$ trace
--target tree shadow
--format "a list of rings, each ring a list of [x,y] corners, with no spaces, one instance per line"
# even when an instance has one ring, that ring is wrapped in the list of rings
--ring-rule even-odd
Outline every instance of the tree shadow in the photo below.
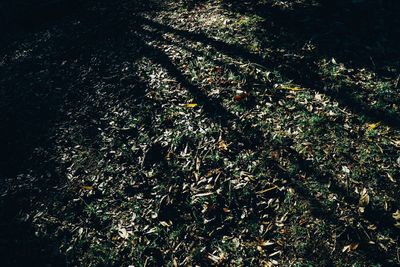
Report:
[[[40,238],[35,235],[35,230],[27,219],[27,221],[21,220],[19,212],[20,212],[22,207],[26,207],[30,205],[27,195],[32,194],[27,190],[21,190],[13,194],[9,194],[5,197],[0,197],[0,214],[1,220],[0,225],[1,229],[0,234],[0,255],[2,258],[2,266],[23,266],[27,264],[34,266],[67,266],[65,256],[59,253],[57,246],[54,246],[54,242],[53,237]]]
[[[243,14],[257,15],[264,19],[261,25],[260,34],[264,34],[266,45],[273,47],[282,47],[291,50],[300,50],[310,41],[317,47],[316,56],[334,58],[348,66],[353,67],[371,68],[375,71],[386,71],[385,75],[390,75],[390,70],[384,70],[389,66],[398,67],[399,54],[397,49],[400,20],[397,15],[400,5],[395,1],[372,1],[368,0],[355,2],[351,1],[316,1],[291,3],[287,1],[281,1],[283,6],[275,5],[273,1],[243,1],[227,0],[225,6]]]
[[[134,3],[121,1],[119,6],[107,1],[85,1],[84,5],[77,7],[56,6],[56,10],[50,8],[22,18],[7,18],[16,22],[6,29],[1,41],[0,68],[0,116],[2,148],[0,154],[0,209],[1,213],[0,248],[4,266],[18,266],[28,264],[39,266],[63,266],[67,264],[66,256],[59,253],[60,242],[67,237],[62,233],[41,237],[36,236],[32,221],[41,218],[41,214],[31,214],[42,205],[50,208],[69,194],[65,186],[68,182],[64,167],[60,162],[59,154],[60,140],[56,140],[60,127],[70,127],[69,131],[82,139],[73,142],[87,142],[95,146],[101,134],[100,128],[104,127],[101,118],[113,105],[122,102],[140,103],[145,100],[145,91],[147,86],[136,74],[135,66],[131,63],[142,58],[143,42],[133,32],[137,23],[136,16],[120,16],[121,12],[139,12],[147,10],[154,11],[157,6],[153,1]],[[63,145],[72,146],[71,140],[65,140]],[[127,67],[131,68],[128,74],[122,70]]]
[[[20,36],[16,39],[23,44],[21,50],[17,51],[9,45],[8,52],[14,51],[14,55],[4,59],[1,68],[3,74],[2,83],[5,89],[1,91],[0,107],[3,111],[0,118],[1,125],[6,125],[8,130],[0,137],[5,141],[6,147],[1,153],[2,161],[0,177],[12,178],[22,173],[31,173],[39,178],[31,189],[31,184],[26,191],[16,189],[15,193],[1,198],[0,210],[4,210],[4,226],[0,233],[1,244],[15,244],[3,251],[10,251],[15,248],[15,254],[5,255],[11,265],[17,262],[9,257],[25,255],[24,263],[31,261],[37,254],[23,252],[27,246],[37,245],[42,256],[48,253],[54,256],[49,259],[38,257],[39,264],[61,264],[66,260],[50,248],[53,243],[48,240],[37,240],[29,223],[21,223],[20,215],[29,211],[37,196],[49,195],[39,201],[49,204],[52,197],[60,193],[51,187],[64,184],[63,170],[58,169],[57,162],[51,153],[56,147],[51,138],[54,134],[55,128],[62,124],[68,111],[76,115],[81,107],[88,104],[86,100],[94,97],[96,92],[94,88],[98,85],[111,85],[104,92],[117,101],[127,98],[133,98],[140,102],[144,97],[147,85],[135,74],[124,78],[119,69],[127,60],[134,61],[143,57],[147,57],[159,64],[186,89],[204,109],[205,114],[223,127],[237,126],[237,130],[232,130],[230,141],[244,143],[245,148],[254,149],[274,147],[286,151],[285,157],[299,167],[299,172],[306,174],[317,183],[332,180],[300,155],[287,144],[275,143],[266,133],[227,110],[218,98],[211,99],[203,90],[191,82],[174,63],[164,51],[148,44],[146,40],[156,40],[164,42],[160,33],[173,33],[179,35],[188,41],[196,41],[212,46],[216,50],[234,57],[239,57],[266,67],[276,67],[275,63],[249,52],[241,47],[216,40],[204,34],[184,31],[135,15],[130,15],[124,12],[120,17],[106,12],[113,4],[104,4],[103,8],[93,10],[78,19],[74,18],[69,23],[51,27],[50,32],[55,35],[55,39],[50,38],[36,45],[31,53],[28,46],[33,43]],[[343,222],[316,198],[313,191],[294,177],[277,162],[268,155],[264,158],[272,175],[285,178],[298,193],[313,206],[313,215],[350,231],[362,231],[355,226],[349,227]],[[96,129],[103,126],[93,121],[100,121],[101,115],[97,105],[88,106],[89,112],[77,118],[76,123],[84,128],[84,139],[95,141],[99,134]],[[396,230],[389,227],[391,221],[390,214],[382,210],[372,210],[368,215],[368,220],[377,224],[379,232],[390,229],[390,236],[396,236]],[[366,257],[370,256],[373,261],[381,263],[393,255],[364,246],[361,250]],[[331,190],[341,196],[352,205],[358,202],[356,196],[349,195],[341,185],[332,181]],[[40,31],[28,33],[29,38],[34,37],[47,38],[46,32],[41,30],[49,25],[41,24]],[[355,105],[352,99],[341,104],[350,107]],[[382,120],[394,127],[398,120],[391,121]],[[146,30],[145,26],[155,28],[156,32]],[[307,86],[307,81],[299,80],[299,84]],[[41,155],[37,148],[48,152]],[[340,101],[341,95],[332,95]],[[15,229],[11,227],[14,223],[19,227]],[[362,109],[360,113],[368,113]]]
[[[398,128],[400,124],[400,117],[396,104],[399,100],[397,91],[400,59],[398,48],[398,41],[400,21],[397,15],[400,10],[400,4],[395,1],[313,1],[302,3],[280,2],[285,6],[273,5],[274,1],[241,1],[227,0],[224,6],[236,12],[248,15],[256,15],[262,18],[263,22],[258,25],[258,36],[262,42],[261,47],[271,49],[276,51],[283,50],[282,54],[273,52],[268,59],[270,67],[279,71],[294,83],[317,90],[331,97],[354,112],[363,115],[373,121],[381,121],[394,128]],[[391,80],[390,85],[391,89],[383,95],[377,91],[372,93],[368,92],[353,84],[341,83],[337,80],[328,78],[321,70],[321,60],[333,58],[349,69],[365,69],[373,71],[377,75],[375,79]],[[295,57],[289,57],[285,55],[298,55]]]
[[[288,144],[283,144],[277,143],[261,130],[256,127],[249,122],[244,121],[224,108],[219,100],[210,100],[204,92],[200,88],[188,81],[188,79],[175,65],[163,51],[155,48],[151,48],[147,55],[153,55],[152,59],[161,65],[181,84],[196,98],[196,102],[203,104],[206,112],[211,118],[216,119],[221,126],[228,127],[234,123],[239,126],[237,130],[231,130],[233,139],[227,140],[235,143],[242,142],[249,148],[254,149],[254,147],[267,149],[273,147],[285,151],[285,157],[294,165],[298,167],[298,174],[304,174],[311,180],[324,186],[330,182],[329,190],[342,198],[349,205],[358,206],[359,198],[347,190],[328,174],[323,173],[309,161],[305,159],[296,151],[290,147],[294,140],[287,140]],[[360,249],[360,253],[370,260],[379,263],[383,263],[394,266],[396,264],[385,261],[393,256],[389,253],[384,252],[374,247],[367,245],[369,240],[363,232],[362,227],[367,227],[366,223],[371,222],[377,225],[380,231],[387,233],[394,239],[399,232],[393,225],[393,221],[390,213],[382,209],[371,208],[366,212],[365,217],[358,215],[356,211],[351,214],[356,218],[364,218],[360,221],[365,225],[360,228],[358,225],[348,225],[339,219],[330,208],[322,204],[320,200],[315,196],[315,192],[297,180],[299,176],[293,176],[289,171],[284,169],[279,163],[268,157],[264,159],[274,175],[288,180],[290,185],[313,207],[312,211],[313,215],[324,220],[328,221],[332,224],[356,236],[359,242],[363,244]],[[160,32],[167,32],[176,34],[188,40],[201,42],[206,45],[210,45],[217,51],[236,57],[241,57],[245,59],[265,66],[263,59],[250,53],[239,47],[215,40],[203,34],[183,31],[146,19],[141,22],[155,29]],[[163,42],[162,35],[147,30],[145,33],[151,39]],[[220,115],[215,118],[215,114]],[[250,138],[254,136],[257,138]]]

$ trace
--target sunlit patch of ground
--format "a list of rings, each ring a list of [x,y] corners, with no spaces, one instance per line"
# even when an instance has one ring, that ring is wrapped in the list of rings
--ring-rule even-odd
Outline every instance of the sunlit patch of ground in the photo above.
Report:
[[[39,262],[91,266],[180,266],[184,265],[281,266],[393,266],[399,264],[399,207],[398,191],[400,161],[399,106],[398,59],[387,41],[385,53],[378,49],[380,38],[367,50],[357,50],[363,38],[343,39],[346,51],[336,50],[338,44],[325,44],[328,34],[309,38],[308,27],[321,27],[320,18],[309,17],[308,8],[319,8],[318,1],[258,1],[256,6],[244,1],[203,1],[189,10],[178,1],[170,1],[157,10],[158,2],[135,6],[129,1],[122,1],[119,7],[105,3],[88,4],[89,12],[78,18],[24,35],[7,48],[1,58],[2,83],[9,89],[1,91],[0,105],[9,119],[2,118],[12,129],[6,138],[13,164],[5,175],[5,186],[1,188],[1,204],[4,208],[4,229],[15,223],[20,226],[30,225],[20,240],[12,240],[13,233],[0,232],[1,247],[10,240],[16,249],[19,243],[38,244],[39,250],[52,256]],[[377,59],[366,62],[352,58],[352,53],[362,56],[369,50]],[[20,263],[19,259],[9,257],[9,265]],[[55,244],[53,251],[42,244]]]

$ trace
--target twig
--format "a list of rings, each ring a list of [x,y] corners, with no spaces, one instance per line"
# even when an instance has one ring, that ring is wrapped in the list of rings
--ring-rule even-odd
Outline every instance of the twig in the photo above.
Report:
[[[399,74],[396,80],[395,85],[395,89],[399,89],[400,87],[399,88],[400,84],[400,74]]]

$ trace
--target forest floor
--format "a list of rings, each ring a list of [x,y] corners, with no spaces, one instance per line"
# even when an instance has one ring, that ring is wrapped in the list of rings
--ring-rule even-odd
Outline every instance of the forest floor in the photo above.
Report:
[[[2,148],[0,156],[0,253],[2,266],[103,266],[398,266],[400,262],[400,84],[400,53],[397,37],[400,33],[399,4],[384,6],[376,1],[234,1],[202,1],[189,7],[177,1],[86,1],[77,9],[55,13],[23,21],[0,41],[0,117]]]

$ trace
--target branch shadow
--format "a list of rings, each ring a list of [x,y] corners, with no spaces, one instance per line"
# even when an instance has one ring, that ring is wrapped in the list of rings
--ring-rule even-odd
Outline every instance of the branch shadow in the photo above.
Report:
[[[293,59],[277,53],[269,58],[269,67],[278,70],[289,79],[300,85],[314,89],[329,96],[339,102],[341,106],[346,107],[355,113],[363,115],[373,121],[381,121],[393,128],[398,129],[400,124],[400,114],[394,107],[399,100],[396,87],[400,65],[400,55],[397,48],[399,43],[398,39],[400,26],[400,20],[397,15],[400,10],[400,4],[395,1],[318,1],[306,3],[286,3],[289,7],[280,7],[272,2],[227,0],[224,5],[228,9],[250,16],[256,15],[264,20],[259,25],[258,37],[262,40],[261,47],[267,47],[273,50],[283,49],[285,54],[294,54],[300,56]],[[330,80],[322,73],[318,61],[333,58],[343,63],[345,67],[370,70],[377,74],[377,78],[390,79],[392,90],[391,97],[383,96],[377,93],[368,94],[355,85],[337,84],[337,81]],[[311,52],[305,48],[310,44],[315,47]],[[370,102],[378,102],[378,106],[372,106]]]
[[[284,146],[271,140],[271,138],[261,130],[254,126],[249,122],[245,122],[224,108],[219,100],[210,100],[204,92],[200,88],[188,81],[187,77],[179,70],[171,60],[163,51],[150,46],[147,55],[153,55],[152,59],[164,67],[181,84],[195,97],[197,102],[203,104],[205,108],[205,113],[214,119],[224,127],[228,127],[234,123],[238,126],[239,130],[229,130],[234,132],[232,135],[234,139],[228,141],[241,142],[245,142],[245,145],[253,149],[256,147],[261,148],[276,147],[282,149],[287,153],[286,157],[295,165],[298,166],[299,173],[305,174],[313,181],[325,185],[329,180],[330,184],[329,190],[341,196],[347,204],[358,206],[358,196],[351,194],[341,185],[327,174],[320,172],[318,167],[314,166],[311,162],[305,159],[296,151],[290,148],[290,144],[294,140],[288,140],[288,144]],[[264,159],[277,177],[281,177],[287,179],[295,190],[314,207],[312,211],[313,215],[323,220],[327,220],[332,224],[351,232],[355,232],[358,237],[363,244],[359,251],[368,259],[377,263],[384,263],[389,266],[396,264],[387,262],[393,255],[367,245],[368,241],[360,228],[356,225],[347,225],[336,216],[329,208],[322,204],[320,200],[316,198],[313,191],[294,177],[277,162],[270,158]],[[265,66],[265,61],[261,58],[244,50],[239,47],[226,44],[224,42],[215,40],[200,33],[187,32],[180,30],[146,19],[141,22],[155,29],[160,32],[166,32],[173,33],[192,41],[198,41],[204,44],[213,46],[216,50],[232,56],[242,57],[251,62],[253,58],[256,63]],[[400,233],[393,225],[391,214],[382,209],[370,209],[365,215],[364,219],[377,225],[380,231],[390,232],[390,236],[394,238]],[[143,32],[151,39],[163,42],[162,35],[148,31]],[[357,218],[361,216],[355,212],[352,215]],[[249,138],[254,135],[257,138]]]
[[[313,180],[319,183],[329,180],[333,183],[330,189],[352,204],[359,202],[356,196],[349,195],[343,187],[322,173],[294,150],[273,141],[266,133],[227,110],[217,98],[210,99],[203,90],[191,82],[173,62],[165,52],[146,43],[146,39],[164,41],[158,32],[166,32],[177,34],[190,41],[198,41],[230,56],[242,58],[269,68],[276,67],[275,63],[240,47],[216,40],[204,34],[179,30],[136,15],[117,19],[114,15],[98,14],[89,13],[88,17],[74,26],[60,26],[64,34],[49,43],[40,44],[38,53],[48,54],[43,60],[38,60],[37,55],[29,56],[22,55],[18,60],[10,58],[5,60],[6,64],[1,65],[3,75],[0,106],[3,111],[0,118],[0,123],[7,126],[8,131],[0,136],[6,142],[6,149],[1,152],[2,161],[0,177],[15,177],[19,174],[29,172],[41,174],[50,172],[50,179],[39,180],[35,186],[40,188],[43,194],[50,193],[49,199],[58,192],[51,191],[52,186],[65,183],[64,177],[56,177],[63,171],[57,169],[57,163],[52,160],[52,155],[35,156],[35,148],[42,147],[49,151],[53,151],[55,144],[51,143],[52,129],[63,122],[66,110],[74,110],[88,103],[83,100],[93,97],[93,79],[106,80],[111,84],[118,84],[117,88],[110,88],[106,93],[112,94],[117,99],[132,97],[141,101],[147,88],[136,75],[129,78],[121,82],[119,71],[114,72],[105,66],[110,58],[106,55],[112,51],[114,57],[111,66],[122,66],[128,57],[136,59],[146,56],[159,64],[196,98],[196,102],[202,105],[205,113],[220,125],[229,128],[234,124],[239,128],[232,135],[232,141],[240,141],[249,149],[275,147],[287,151],[286,157],[299,167],[299,171],[305,173]],[[0,233],[1,245],[15,244],[3,251],[8,252],[15,249],[15,254],[5,255],[10,265],[14,264],[16,255],[26,255],[24,246],[20,247],[21,242],[30,246],[35,243],[43,252],[55,255],[50,259],[39,258],[40,264],[62,264],[66,260],[47,246],[54,244],[46,240],[37,240],[28,223],[21,223],[19,217],[22,211],[28,211],[34,198],[34,190],[25,191],[17,191],[18,195],[10,195],[0,198],[0,210],[4,210],[4,226]],[[277,162],[267,156],[264,160],[276,177],[285,177],[296,191],[314,207],[312,211],[315,216],[343,228],[348,227],[316,198],[312,191],[294,177]],[[372,210],[366,219],[377,224],[378,232],[388,228],[392,237],[396,236],[399,232],[391,227],[391,215],[382,210]],[[92,116],[101,117],[93,105],[91,115],[78,119],[77,123],[90,130],[84,134],[88,140],[96,140],[98,133],[95,129],[100,125],[91,123]],[[383,263],[392,256],[388,252],[378,251],[367,246],[360,249],[364,255],[377,263]],[[81,66],[92,65],[95,70],[75,85],[74,81],[82,78],[81,69],[75,68],[77,63]],[[399,127],[397,115],[391,119],[381,120],[393,127]],[[351,99],[341,104],[354,109],[359,105]],[[367,107],[357,111],[372,117],[378,115],[368,114]],[[35,255],[28,254],[23,262],[30,262]],[[149,26],[157,30],[157,32],[147,31],[143,26]],[[334,94],[331,96],[339,100],[344,96]],[[64,61],[72,65],[71,69],[66,69]],[[17,230],[9,226],[14,224],[18,225]],[[307,86],[307,80],[298,83]],[[45,164],[37,164],[32,158]],[[93,63],[92,58],[101,58]],[[25,38],[18,37],[18,42]],[[128,84],[136,85],[129,88]],[[17,233],[23,228],[23,233]],[[22,71],[26,76],[21,76]],[[76,87],[82,87],[81,91]]]

